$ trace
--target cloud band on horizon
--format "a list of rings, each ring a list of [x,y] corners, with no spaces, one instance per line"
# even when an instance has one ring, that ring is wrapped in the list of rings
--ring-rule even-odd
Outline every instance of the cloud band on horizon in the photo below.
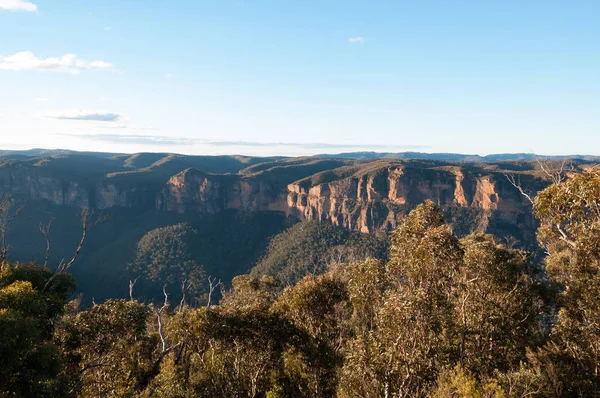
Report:
[[[74,133],[61,133],[59,135],[104,142],[131,144],[170,145],[205,145],[217,147],[250,147],[254,148],[261,147],[288,147],[320,150],[335,149],[347,149],[380,150],[393,148],[414,149],[428,149],[427,145],[401,145],[397,146],[389,145],[357,144],[347,144],[325,143],[314,142],[310,143],[287,142],[264,142],[242,141],[215,140],[197,139],[186,137],[178,137],[151,135],[121,134],[102,134],[94,133],[90,134]]]

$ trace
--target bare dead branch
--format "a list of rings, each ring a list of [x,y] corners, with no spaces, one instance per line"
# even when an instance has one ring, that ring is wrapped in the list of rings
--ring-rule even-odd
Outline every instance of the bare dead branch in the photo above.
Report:
[[[49,258],[50,250],[50,239],[49,237],[51,225],[54,219],[55,218],[51,217],[47,224],[42,224],[44,223],[40,222],[39,227],[39,231],[43,236],[45,238],[46,246],[45,256],[44,267],[47,267]]]
[[[66,270],[70,268],[77,259],[85,241],[88,232],[94,228],[100,223],[105,221],[107,217],[98,217],[93,221],[94,210],[82,209],[80,213],[80,217],[82,228],[82,235],[80,241],[72,258],[67,264],[64,269]]]
[[[212,295],[214,291],[217,287],[221,288],[221,282],[219,279],[218,282],[216,277],[215,277],[211,279],[210,275],[208,278],[209,286],[209,291],[208,298],[207,307],[209,307],[213,304],[211,304],[212,300]]]
[[[159,310],[156,309],[154,310],[157,316],[158,326],[158,332],[161,340],[162,346],[162,351],[160,352],[164,353],[166,351],[167,347],[167,342],[166,337],[164,333],[163,327],[162,316],[162,311],[163,307]]]
[[[563,159],[563,160],[558,168],[553,168],[550,162],[540,157],[536,157],[536,161],[542,171],[550,182],[554,184],[559,184],[565,181],[570,173],[576,170],[571,159]],[[508,180],[529,202],[533,204],[533,197],[523,189],[519,179],[517,179],[514,174],[505,173],[505,175]]]
[[[178,307],[178,312],[182,312],[185,305],[186,295],[186,293],[192,286],[193,285],[191,281],[184,280],[181,285],[182,297]]]
[[[163,306],[159,308],[154,307],[153,310],[157,316],[158,328],[159,337],[160,337],[162,345],[161,358],[169,351],[173,348],[172,347],[168,348],[168,342],[166,337],[164,333],[164,326],[162,316],[164,310],[168,309],[169,304],[168,299],[168,295],[166,291],[166,285],[163,286],[164,301]]]
[[[168,300],[168,295],[166,291],[166,283],[163,287],[164,300],[163,307],[161,307],[161,312],[163,308],[168,308],[169,303]]]
[[[10,245],[6,245],[6,235],[12,222],[17,218],[24,209],[25,205],[22,205],[19,207],[11,214],[11,210],[14,206],[14,202],[9,198],[4,198],[0,204],[0,268],[5,261],[10,250]]]
[[[540,168],[554,184],[559,184],[567,179],[569,172],[574,172],[575,168],[571,159],[564,159],[558,169],[553,169],[549,162],[543,158],[537,157],[536,161],[540,167]]]
[[[514,174],[510,174],[506,173],[505,176],[511,185],[513,185],[521,194],[523,196],[532,204],[533,204],[533,199],[522,187],[520,181],[521,180],[517,181]]]
[[[97,225],[106,220],[105,216],[98,217],[94,220],[94,211],[84,208],[80,210],[80,220],[82,228],[82,233],[80,241],[71,260],[67,263],[61,262],[54,273],[48,280],[45,285],[43,291],[47,289],[56,277],[67,271],[74,264],[78,257],[85,241],[88,232],[97,226]]]
[[[134,279],[136,280],[131,281],[130,279],[129,284],[129,293],[130,301],[133,301],[133,289],[136,283],[139,278],[139,276]]]

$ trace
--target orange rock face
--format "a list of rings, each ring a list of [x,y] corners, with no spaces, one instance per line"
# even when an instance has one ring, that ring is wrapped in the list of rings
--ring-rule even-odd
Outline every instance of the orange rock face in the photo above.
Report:
[[[344,179],[306,188],[297,183],[288,185],[288,205],[296,209],[306,219],[329,220],[335,224],[354,230],[366,232],[391,229],[395,227],[398,214],[426,200],[430,200],[441,206],[453,206],[482,209],[517,225],[521,216],[529,213],[528,202],[506,180],[502,174],[474,175],[456,168],[450,169],[421,169],[401,166],[379,170],[373,175],[354,176]]]
[[[502,172],[461,164],[436,164],[413,162],[362,163],[337,173],[329,171],[326,177],[318,178],[309,177],[289,184],[285,181],[237,174],[207,174],[195,169],[187,169],[173,176],[145,181],[143,173],[122,179],[107,176],[92,182],[59,177],[43,168],[17,163],[0,167],[0,194],[20,195],[32,200],[46,200],[58,205],[70,205],[100,209],[141,206],[185,214],[210,214],[230,209],[248,212],[261,211],[279,211],[300,219],[329,221],[336,225],[352,230],[367,232],[388,231],[394,228],[399,217],[423,201],[430,200],[441,206],[475,210],[484,215],[477,220],[482,230],[533,225],[529,204],[507,180]],[[532,176],[526,184],[539,188],[540,184]]]

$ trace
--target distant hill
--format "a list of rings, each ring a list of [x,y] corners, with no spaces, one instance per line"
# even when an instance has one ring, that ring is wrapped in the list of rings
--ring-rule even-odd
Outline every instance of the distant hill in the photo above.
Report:
[[[348,152],[350,153],[330,154],[322,154],[316,156],[327,158],[360,159],[424,159],[446,161],[475,162],[493,162],[508,161],[531,160],[543,159],[548,160],[559,160],[570,159],[586,161],[600,161],[600,156],[584,155],[572,155],[550,156],[527,153],[518,153],[492,154],[484,156],[476,155],[449,153],[434,153],[412,152],[401,152],[397,153],[389,152]]]
[[[52,149],[35,148],[27,150],[0,150],[0,160],[35,158],[62,155],[79,155],[117,160],[122,162],[124,167],[132,169],[147,167],[163,158],[208,159],[237,159],[242,163],[248,162],[254,164],[253,159],[264,161],[273,160],[294,163],[301,159],[311,158],[311,156],[293,158],[281,156],[277,157],[259,157],[235,155],[215,156],[208,155],[204,156],[185,155],[168,153],[137,153],[131,154],[100,152],[84,152],[61,149]],[[384,152],[360,151],[331,154],[322,154],[314,155],[313,158],[367,160],[382,159],[418,159],[457,162],[493,162],[543,159],[548,160],[560,160],[569,159],[585,161],[600,161],[600,156],[575,154],[571,155],[545,155],[530,153],[503,153],[486,155],[451,153],[402,152]]]

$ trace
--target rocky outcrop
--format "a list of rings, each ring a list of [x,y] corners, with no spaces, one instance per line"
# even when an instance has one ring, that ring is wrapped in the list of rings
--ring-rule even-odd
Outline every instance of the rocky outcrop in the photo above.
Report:
[[[110,180],[97,183],[93,186],[93,199],[94,197],[93,207],[99,209],[105,209],[117,206],[122,207],[127,207],[142,206],[147,207],[152,206],[153,198],[156,193],[149,190],[145,190],[141,187],[133,184],[129,186],[122,186],[118,184],[112,184]],[[150,199],[145,196],[150,194]]]
[[[180,213],[191,213],[210,214],[229,209],[235,209],[243,211],[281,211],[289,213],[290,209],[287,205],[285,199],[285,193],[270,184],[253,179],[249,179],[236,175],[209,175],[194,169],[188,169],[170,178],[156,198],[156,207],[161,210],[172,211]]]
[[[77,178],[67,175],[62,175],[56,171],[19,162],[4,163],[0,169],[0,197],[7,195],[25,200],[42,201],[48,201],[56,205],[67,205],[85,208],[105,209],[117,206],[124,207],[133,207],[138,206],[153,207],[157,189],[133,181],[127,184],[120,183],[110,178],[87,178],[83,177]]]
[[[16,161],[0,166],[0,193],[22,196],[30,200],[46,200],[55,204],[102,209],[122,207],[165,210],[185,214],[210,214],[233,208],[244,212],[265,211],[280,211],[300,219],[329,221],[344,228],[365,232],[388,231],[394,228],[399,217],[427,199],[445,208],[467,209],[479,218],[467,222],[477,225],[477,229],[492,232],[509,229],[532,228],[534,224],[528,201],[506,180],[502,172],[462,165],[407,162],[362,163],[320,173],[285,186],[279,178],[266,178],[262,175],[208,174],[195,169],[187,169],[170,177],[143,172],[108,175],[96,175],[95,179],[70,177],[45,168]],[[535,191],[540,185],[539,181],[530,177],[524,183]]]
[[[482,210],[491,217],[517,226],[531,223],[529,204],[506,180],[502,174],[475,174],[457,167],[446,167],[427,169],[396,165],[363,175],[356,175],[340,180],[307,187],[304,181],[288,185],[288,206],[297,209],[304,219],[328,220],[335,224],[354,230],[368,232],[393,229],[399,216],[425,200],[430,200],[443,207],[455,206]]]
[[[77,181],[63,179],[41,168],[32,167],[18,162],[10,163],[0,168],[0,194],[6,194],[18,197],[24,197],[31,200],[46,200],[58,205],[73,205],[81,207],[89,207],[89,198],[88,191]]]

